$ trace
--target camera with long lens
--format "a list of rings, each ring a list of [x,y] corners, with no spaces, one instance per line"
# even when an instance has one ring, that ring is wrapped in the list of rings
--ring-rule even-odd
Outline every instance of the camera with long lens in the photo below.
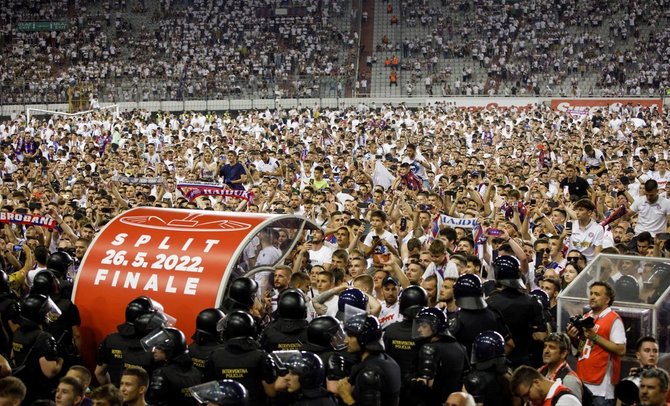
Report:
[[[568,324],[572,325],[579,331],[582,336],[585,329],[591,329],[595,326],[595,322],[594,318],[590,316],[584,317],[580,315],[577,315],[569,318]]]
[[[654,368],[652,365],[646,365],[640,368],[635,368],[634,372],[627,377],[623,379],[617,384],[616,384],[614,393],[616,398],[626,405],[639,404],[640,401],[639,394],[640,376],[644,370]]]

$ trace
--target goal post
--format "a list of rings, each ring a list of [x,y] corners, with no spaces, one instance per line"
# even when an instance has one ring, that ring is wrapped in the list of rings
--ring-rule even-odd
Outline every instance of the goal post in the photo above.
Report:
[[[101,106],[98,108],[79,112],[71,113],[59,111],[42,109],[30,107],[26,107],[26,122],[30,123],[32,117],[38,115],[71,117],[84,116],[87,114],[97,112],[103,112],[108,111],[112,113],[113,119],[118,119],[120,114],[119,104],[113,104],[106,106]]]

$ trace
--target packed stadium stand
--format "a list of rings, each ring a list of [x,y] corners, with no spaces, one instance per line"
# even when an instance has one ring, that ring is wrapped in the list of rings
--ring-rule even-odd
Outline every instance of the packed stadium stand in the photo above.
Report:
[[[668,84],[670,29],[666,28],[670,14],[667,0],[628,3],[621,0],[599,1],[547,0],[500,2],[487,0],[321,1],[313,0],[193,1],[138,0],[9,2],[0,12],[4,24],[0,29],[0,48],[7,57],[0,62],[0,104],[55,102],[85,105],[91,92],[104,102],[163,100],[333,97],[358,96],[531,95],[575,96],[658,95]],[[361,22],[371,8],[372,38],[360,38]],[[360,51],[368,41],[373,46],[364,66],[359,66]],[[29,21],[65,23],[47,27]]]

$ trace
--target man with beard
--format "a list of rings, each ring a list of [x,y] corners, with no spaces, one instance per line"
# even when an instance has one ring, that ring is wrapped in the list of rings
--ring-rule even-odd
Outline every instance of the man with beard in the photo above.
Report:
[[[399,285],[398,281],[391,276],[387,276],[382,282],[382,293],[383,299],[382,304],[382,308],[379,319],[383,329],[398,320],[399,316],[399,310],[398,293]]]
[[[571,347],[569,338],[563,333],[551,333],[544,339],[544,347],[542,357],[544,365],[537,370],[548,379],[552,380],[561,379],[563,385],[570,389],[575,396],[581,401],[583,397],[583,384],[581,380],[568,364],[567,359]]]
[[[458,307],[454,296],[453,287],[457,280],[456,278],[446,278],[443,283],[441,288],[438,294],[438,302],[437,307],[444,311],[449,318],[458,311]]]

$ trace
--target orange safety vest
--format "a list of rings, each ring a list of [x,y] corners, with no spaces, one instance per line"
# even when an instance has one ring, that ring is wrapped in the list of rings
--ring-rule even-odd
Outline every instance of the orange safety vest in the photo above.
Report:
[[[388,58],[386,58],[385,61],[385,65],[388,67],[391,63],[390,59]]]
[[[396,56],[394,56],[392,62],[393,65],[397,65],[399,62],[398,57]]]
[[[611,380],[612,384],[618,383],[620,379],[621,365],[620,357],[609,353],[602,347],[590,340],[586,340],[578,360],[576,367],[576,372],[579,377],[584,383],[596,385],[601,384],[606,374],[610,359],[613,364]],[[611,310],[604,316],[598,317],[595,322],[596,325],[595,330],[599,336],[608,340],[615,320],[620,319],[620,316]],[[593,316],[593,312],[589,312],[583,317]]]
[[[397,75],[395,71],[392,71],[390,75],[390,81],[394,83],[397,81]]]

